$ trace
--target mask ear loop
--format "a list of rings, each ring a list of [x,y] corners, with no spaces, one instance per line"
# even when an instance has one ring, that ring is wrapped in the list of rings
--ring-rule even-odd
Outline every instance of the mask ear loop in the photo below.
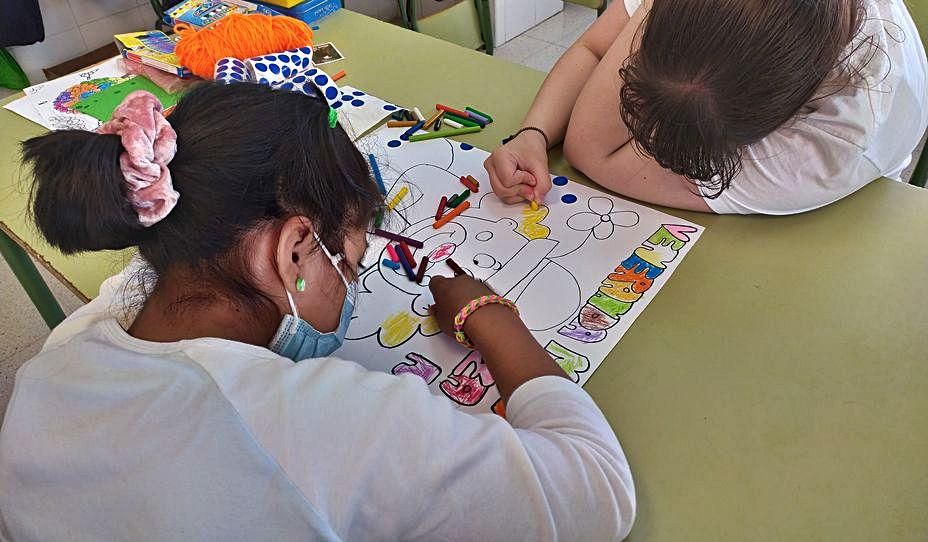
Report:
[[[349,281],[347,280],[339,266],[339,263],[344,260],[344,255],[340,254],[336,256],[332,254],[322,242],[317,233],[313,231],[314,237],[318,245],[322,250],[332,264],[341,279],[345,285],[347,289],[350,289]]]

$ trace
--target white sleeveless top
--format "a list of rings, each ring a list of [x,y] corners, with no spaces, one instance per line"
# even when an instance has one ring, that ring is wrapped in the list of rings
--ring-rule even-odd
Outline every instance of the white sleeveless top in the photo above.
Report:
[[[722,214],[760,214],[781,215],[805,212],[827,205],[851,194],[878,178],[883,177],[899,180],[903,171],[911,162],[913,152],[928,128],[928,63],[918,31],[902,0],[866,0],[866,21],[859,36],[847,49],[852,51],[862,39],[871,38],[881,51],[862,47],[851,61],[860,64],[868,55],[872,57],[862,71],[863,81],[842,90],[836,94],[810,103],[812,111],[792,120],[760,142],[746,149],[742,162],[743,170],[717,199],[704,198],[714,212]],[[641,5],[641,0],[624,0],[630,14]],[[703,188],[704,197],[715,191]]]

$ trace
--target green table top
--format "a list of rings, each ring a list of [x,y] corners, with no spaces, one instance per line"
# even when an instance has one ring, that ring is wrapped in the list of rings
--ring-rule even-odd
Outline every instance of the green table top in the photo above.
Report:
[[[896,541],[928,539],[928,291],[928,191],[881,179],[841,202],[811,213],[783,218],[714,216],[676,211],[669,212],[708,227],[706,233],[586,386],[605,412],[624,445],[636,479],[640,510],[631,541],[712,540]],[[399,103],[429,108],[436,102],[468,104],[492,113],[497,121],[482,133],[461,138],[488,150],[517,126],[545,75],[342,10],[321,22],[316,41],[334,41],[346,59],[325,68],[348,71],[342,82]],[[126,255],[117,253],[65,257],[43,243],[26,222],[15,142],[44,130],[4,110],[0,112],[0,222],[86,297],[94,296],[101,281],[122,266]],[[552,158],[552,171],[583,181],[558,155]]]

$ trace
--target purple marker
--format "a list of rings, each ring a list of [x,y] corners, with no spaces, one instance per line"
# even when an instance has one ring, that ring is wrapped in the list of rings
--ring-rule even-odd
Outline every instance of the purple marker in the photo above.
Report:
[[[472,111],[465,111],[470,119],[484,127],[491,122],[487,118]]]
[[[404,252],[401,250],[396,250],[397,255],[400,261],[400,263],[404,269],[408,277],[412,282],[416,282],[416,275],[410,263],[407,259]]]

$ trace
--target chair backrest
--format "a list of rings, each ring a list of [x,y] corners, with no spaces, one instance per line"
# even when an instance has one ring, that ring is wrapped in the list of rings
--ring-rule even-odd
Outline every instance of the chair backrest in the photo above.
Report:
[[[478,49],[484,45],[481,29],[481,21],[475,3],[471,0],[463,0],[444,10],[414,22],[418,31],[431,36],[472,49]]]

